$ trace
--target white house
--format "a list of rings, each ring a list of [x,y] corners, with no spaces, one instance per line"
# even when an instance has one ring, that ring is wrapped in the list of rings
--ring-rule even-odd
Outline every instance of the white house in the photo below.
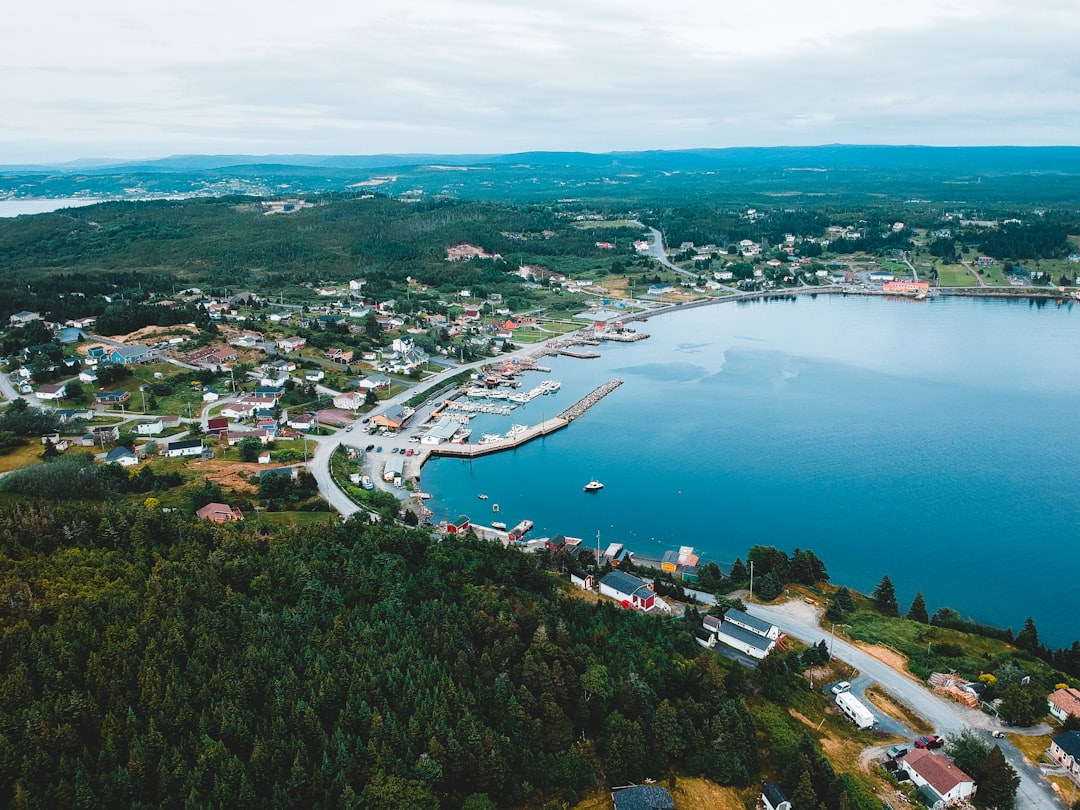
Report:
[[[600,593],[616,600],[625,608],[643,611],[647,611],[653,607],[655,602],[655,594],[651,587],[641,580],[621,571],[612,571],[600,580]]]
[[[774,783],[767,783],[765,786],[761,795],[763,807],[767,810],[792,810],[791,804],[779,786]]]
[[[95,384],[98,379],[97,373],[91,369],[82,369],[78,375],[78,379],[81,383],[88,384]]]
[[[157,435],[163,432],[164,428],[164,424],[161,419],[146,419],[137,423],[136,428],[136,434],[150,436]]]
[[[974,780],[948,759],[925,749],[916,749],[904,757],[903,763],[914,784],[919,787],[932,810],[939,810],[950,802],[970,796],[975,792],[976,786]]]
[[[120,446],[110,451],[105,458],[105,463],[115,463],[125,467],[137,465],[138,461],[136,454],[126,447]]]
[[[333,402],[335,408],[355,411],[363,406],[366,398],[365,395],[358,392],[350,392],[334,397]]]
[[[166,446],[163,455],[170,458],[192,456],[197,456],[202,454],[203,446],[201,438],[188,440],[169,442]]]
[[[1048,708],[1051,715],[1063,723],[1071,716],[1080,717],[1080,690],[1073,688],[1065,688],[1057,690],[1048,697]]]
[[[733,608],[724,613],[724,620],[730,623],[769,639],[776,640],[780,632],[778,627],[746,612]]]
[[[571,572],[571,583],[575,586],[585,590],[591,590],[594,585],[594,579],[592,575],[587,573],[580,569],[573,569]]]
[[[310,382],[320,382],[325,378],[325,374],[323,370],[319,369],[310,369],[305,372],[305,381]]]
[[[280,338],[276,342],[276,346],[283,351],[289,352],[303,348],[306,344],[306,339],[299,337]]]
[[[775,645],[779,635],[779,628],[745,612],[733,608],[728,610],[715,630],[716,640],[749,656],[760,659],[765,658]]]
[[[59,400],[64,398],[65,383],[55,383],[53,384],[44,384],[40,386],[35,393],[38,399],[45,401],[50,400]]]
[[[1065,768],[1076,778],[1080,778],[1080,732],[1074,730],[1059,735],[1053,739],[1049,750],[1051,757]]]

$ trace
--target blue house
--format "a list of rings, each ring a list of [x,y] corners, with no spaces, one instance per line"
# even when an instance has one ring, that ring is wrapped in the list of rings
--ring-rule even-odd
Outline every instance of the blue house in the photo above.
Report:
[[[150,347],[143,344],[135,344],[128,346],[123,346],[115,347],[109,356],[109,358],[114,364],[125,365],[149,361],[151,357],[152,351]]]

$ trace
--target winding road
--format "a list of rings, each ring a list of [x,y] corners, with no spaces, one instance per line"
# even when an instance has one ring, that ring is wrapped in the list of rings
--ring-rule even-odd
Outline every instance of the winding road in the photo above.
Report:
[[[1045,728],[1021,729],[1002,726],[998,720],[979,711],[962,706],[935,695],[911,675],[895,670],[856,646],[839,638],[834,638],[820,626],[821,610],[798,600],[773,605],[752,603],[749,609],[754,614],[776,625],[788,634],[808,644],[816,644],[824,638],[831,646],[834,657],[841,659],[881,685],[933,725],[936,732],[948,738],[967,728],[980,730],[988,741],[999,745],[1006,759],[1022,778],[1017,793],[1017,810],[1061,810],[1064,805],[1036,767],[1029,763],[1020,751],[1006,740],[994,740],[988,735],[995,730],[1018,734],[1045,734]]]

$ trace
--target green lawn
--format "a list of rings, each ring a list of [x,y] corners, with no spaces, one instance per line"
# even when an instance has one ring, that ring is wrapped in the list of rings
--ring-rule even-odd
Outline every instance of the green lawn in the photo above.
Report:
[[[973,287],[978,285],[975,276],[963,266],[958,264],[953,265],[939,265],[937,268],[939,285],[947,287]]]

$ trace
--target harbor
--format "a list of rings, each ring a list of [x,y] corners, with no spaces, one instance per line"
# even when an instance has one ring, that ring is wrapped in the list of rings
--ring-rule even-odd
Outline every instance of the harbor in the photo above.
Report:
[[[581,416],[602,399],[624,383],[621,379],[613,379],[601,385],[558,415],[531,426],[515,425],[505,436],[499,437],[489,434],[476,443],[451,443],[437,445],[423,456],[432,455],[462,458],[473,458],[518,447],[537,438],[541,438],[564,428]]]

